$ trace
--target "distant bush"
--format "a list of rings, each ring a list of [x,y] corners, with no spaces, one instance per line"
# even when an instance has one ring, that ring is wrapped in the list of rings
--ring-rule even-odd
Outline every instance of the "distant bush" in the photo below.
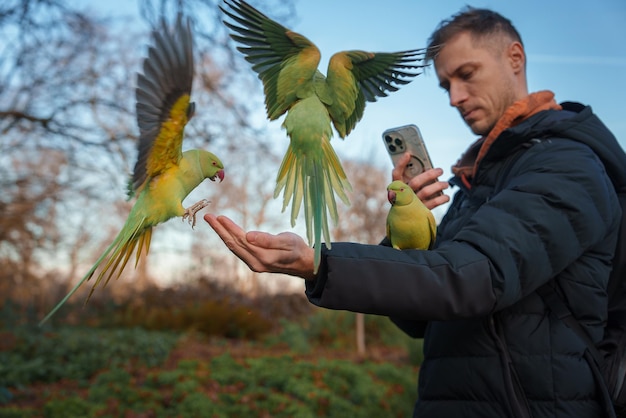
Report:
[[[145,304],[138,306],[124,306],[113,317],[112,322],[113,326],[135,327],[139,326],[151,330],[195,331],[211,336],[220,336],[228,338],[257,339],[272,329],[272,323],[255,310],[247,307],[233,304],[226,301],[207,301],[203,302],[196,302],[179,306],[149,306]]]
[[[84,325],[94,327],[141,327],[152,330],[195,331],[210,336],[243,339],[258,339],[279,326],[280,318],[297,319],[312,312],[314,308],[306,299],[303,294],[263,294],[253,298],[232,288],[205,278],[200,278],[166,288],[150,287],[140,292],[131,289],[123,296],[113,297],[110,293],[111,285],[103,289],[98,288],[86,305],[80,295],[76,295],[53,316],[49,323],[56,324]],[[0,327],[9,328],[38,322],[52,307],[40,312],[29,306],[20,306],[12,301],[0,301]]]
[[[268,344],[284,344],[297,353],[308,353],[320,346],[338,349],[355,350],[356,336],[355,313],[351,312],[322,309],[316,309],[313,314],[293,320],[281,319],[280,323],[281,327],[279,333],[266,339]],[[406,347],[410,365],[420,365],[423,359],[423,341],[414,339],[408,336],[400,330],[386,317],[371,315],[365,315],[365,330],[366,346],[391,347]]]

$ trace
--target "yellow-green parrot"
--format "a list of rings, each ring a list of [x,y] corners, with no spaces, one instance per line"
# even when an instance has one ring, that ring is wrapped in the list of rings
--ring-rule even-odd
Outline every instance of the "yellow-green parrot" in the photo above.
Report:
[[[410,187],[403,182],[398,180],[391,183],[387,188],[389,201],[392,205],[388,214],[386,223],[387,237],[390,241],[393,248],[400,249],[418,249],[422,250],[431,249],[434,245],[436,234],[436,223],[432,213],[421,201]]]
[[[342,139],[349,134],[363,115],[366,101],[372,102],[403,85],[420,72],[411,71],[424,67],[415,63],[423,59],[424,50],[414,50],[392,53],[375,53],[357,50],[340,52],[333,55],[329,62],[326,78],[317,68],[320,61],[320,51],[310,40],[274,21],[242,0],[225,0],[226,8],[219,6],[233,22],[225,21],[233,39],[244,46],[238,47],[263,82],[267,115],[272,121],[287,113],[283,125],[291,141],[278,172],[274,198],[283,191],[283,212],[291,201],[291,224],[293,228],[303,200],[308,243],[315,247],[315,271],[319,265],[322,234],[329,249],[331,243],[328,225],[328,214],[336,225],[338,219],[335,195],[349,206],[347,194],[351,187],[340,162],[330,143],[333,133],[331,122]]]
[[[139,262],[143,250],[148,253],[153,227],[174,217],[182,217],[194,225],[196,213],[209,203],[205,199],[187,208],[183,207],[182,200],[205,179],[214,180],[218,178],[222,181],[224,177],[223,163],[213,154],[204,150],[195,149],[182,152],[183,131],[194,111],[194,103],[190,101],[194,69],[192,36],[189,21],[179,14],[174,28],[170,31],[163,19],[160,30],[153,32],[151,45],[143,65],[143,73],[138,73],[136,93],[136,113],[140,134],[137,160],[129,187],[129,196],[137,198],[123,227],[115,239],[81,280],[41,322],[47,321],[85,281],[90,279],[98,268],[102,266],[87,300],[101,281],[105,279],[104,286],[114,276],[119,277],[132,254],[136,249],[135,266]]]

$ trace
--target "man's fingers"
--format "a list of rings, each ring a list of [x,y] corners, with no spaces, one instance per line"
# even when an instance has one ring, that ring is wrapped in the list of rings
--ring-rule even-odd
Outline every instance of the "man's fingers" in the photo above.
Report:
[[[423,200],[424,205],[430,210],[431,210],[441,205],[447,203],[450,199],[449,195],[441,194],[434,197],[430,198],[426,200]]]
[[[443,170],[439,168],[434,168],[425,171],[414,177],[407,184],[417,193],[428,185],[432,183],[437,181],[438,177],[443,174]]]
[[[251,231],[246,234],[246,238],[247,242],[257,247],[268,249],[282,249],[282,247],[278,239],[277,240],[278,236],[263,232],[257,231]]]
[[[230,238],[232,238],[232,234],[215,215],[209,214],[205,214],[204,217],[205,221],[211,226],[220,237],[225,242]]]
[[[227,217],[223,216],[217,216],[210,214],[206,214],[204,218],[220,237],[230,251],[231,251],[247,265],[253,271],[260,272],[268,270],[258,262],[258,258],[253,252],[254,247],[247,241],[245,232],[240,227]]]
[[[205,220],[218,235],[223,240],[229,236],[231,234],[227,232],[227,231],[218,220],[216,216],[212,214],[208,213],[203,216]]]
[[[244,252],[249,253],[245,248],[245,242],[246,240],[244,231],[228,218],[223,216],[217,217],[211,214],[207,214],[203,217],[215,231],[229,249],[235,253],[241,256]]]
[[[207,214],[203,217],[227,245],[229,249],[234,250],[234,247],[251,248],[252,246],[269,247],[271,236],[272,235],[260,232],[252,231],[247,233],[231,220],[224,216],[216,216],[211,214]]]
[[[276,236],[267,233],[256,231],[246,232],[230,219],[224,216],[215,216],[211,214],[206,214],[204,218],[221,238],[227,247],[254,271],[259,272],[269,271],[267,265],[268,261],[266,258],[272,255],[265,250],[272,250],[278,247]]]
[[[404,181],[408,180],[404,178],[404,174],[406,167],[410,160],[411,156],[410,152],[405,152],[398,161],[392,171],[392,180],[394,181],[399,180]]]
[[[244,236],[244,231],[236,224],[232,220],[227,217],[219,215],[215,218],[217,223],[225,230],[231,234],[235,236]]]
[[[279,247],[276,238],[277,236],[271,234],[258,231],[251,231],[246,233],[245,231],[230,219],[224,216],[219,216],[214,219],[211,219],[209,223],[213,222],[217,223],[216,227],[224,231],[234,238],[241,242],[245,246],[249,246],[246,244],[257,247],[271,249]]]
[[[427,185],[418,190],[416,194],[419,199],[423,201],[431,197],[440,195],[443,191],[449,188],[449,183],[442,181],[437,181]]]

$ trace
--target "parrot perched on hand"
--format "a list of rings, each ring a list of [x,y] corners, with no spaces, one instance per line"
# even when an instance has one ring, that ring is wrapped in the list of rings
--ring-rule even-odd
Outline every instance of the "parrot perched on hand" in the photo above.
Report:
[[[85,281],[90,279],[99,267],[103,266],[88,296],[88,301],[96,286],[105,278],[104,286],[114,276],[119,277],[132,254],[136,249],[135,266],[139,262],[143,250],[148,253],[153,227],[174,217],[182,217],[194,225],[196,213],[209,203],[205,199],[187,208],[182,207],[182,201],[205,179],[222,181],[224,177],[224,166],[217,156],[207,151],[195,149],[182,152],[183,129],[194,113],[194,103],[190,101],[194,69],[192,36],[189,21],[179,14],[175,26],[171,32],[163,19],[159,30],[152,33],[152,45],[143,64],[143,73],[138,73],[136,93],[136,110],[140,136],[138,146],[138,157],[129,186],[129,196],[137,198],[123,227],[115,239],[76,286],[67,294],[39,324],[46,322]]]
[[[349,134],[363,115],[366,102],[374,102],[379,97],[387,96],[387,91],[395,91],[419,73],[414,71],[425,66],[416,63],[424,58],[424,49],[391,53],[375,53],[357,50],[340,52],[333,55],[329,62],[326,78],[317,68],[320,61],[320,51],[310,40],[274,21],[242,0],[224,0],[226,8],[219,6],[233,22],[223,21],[232,32],[231,38],[244,46],[238,48],[263,82],[267,115],[272,121],[287,113],[283,125],[291,141],[278,172],[274,198],[283,191],[283,212],[291,201],[291,224],[293,228],[303,200],[308,242],[315,247],[315,271],[320,263],[322,233],[329,249],[331,241],[328,226],[328,214],[336,225],[338,219],[335,194],[346,204],[350,204],[346,193],[351,187],[340,162],[330,143],[333,133],[331,122],[342,139]]]
[[[389,201],[392,205],[388,214],[386,228],[387,237],[390,241],[393,248],[400,249],[418,249],[422,250],[431,249],[434,245],[436,234],[436,223],[432,213],[421,201],[410,187],[403,182],[398,180],[391,183],[387,188]]]

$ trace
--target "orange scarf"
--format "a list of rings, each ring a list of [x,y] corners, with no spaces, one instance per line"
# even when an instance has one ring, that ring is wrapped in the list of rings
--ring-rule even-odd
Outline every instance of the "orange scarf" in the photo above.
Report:
[[[481,138],[471,145],[452,168],[453,173],[461,178],[465,185],[469,188],[471,187],[470,179],[474,177],[478,165],[491,146],[502,132],[507,129],[517,125],[529,117],[541,111],[553,109],[556,110],[561,110],[561,106],[554,101],[554,93],[547,90],[531,93],[531,94],[524,98],[514,103],[506,110],[486,137]]]

